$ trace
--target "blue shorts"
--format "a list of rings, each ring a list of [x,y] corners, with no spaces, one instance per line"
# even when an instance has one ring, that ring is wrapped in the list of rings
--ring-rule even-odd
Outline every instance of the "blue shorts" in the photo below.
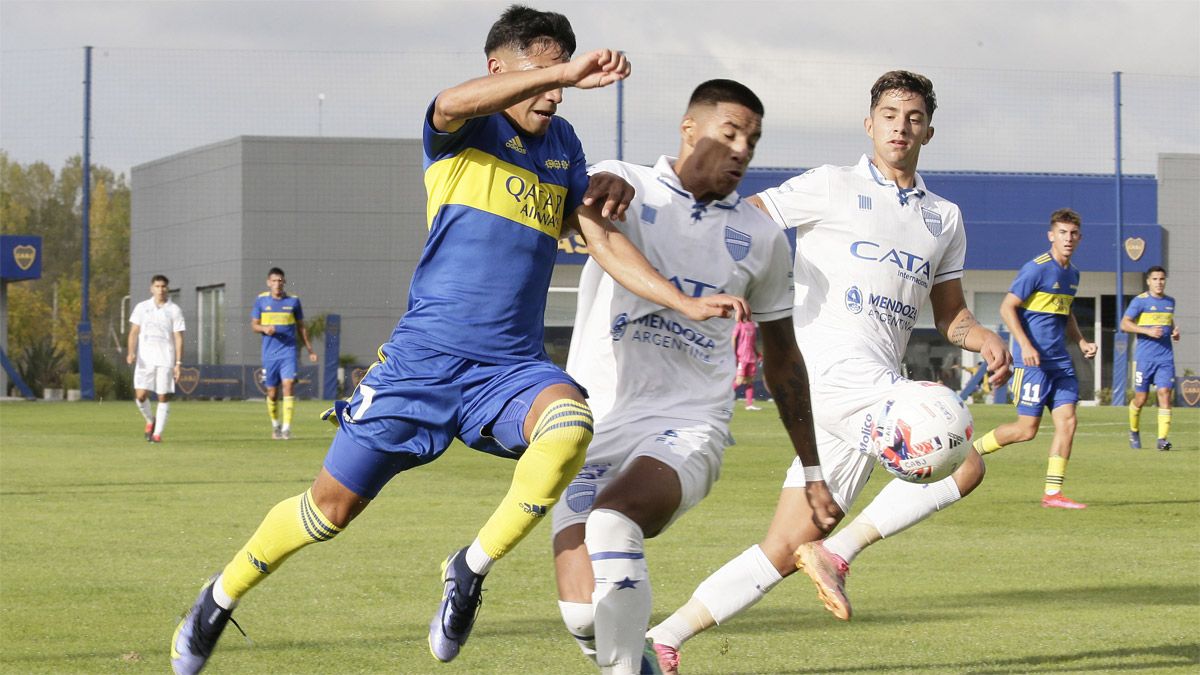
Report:
[[[381,360],[372,366],[357,387],[348,404],[337,405],[339,428],[324,461],[324,467],[343,485],[363,498],[373,498],[395,474],[433,461],[442,454],[456,437],[474,449],[509,458],[519,458],[527,446],[522,426],[536,396],[548,386],[562,382],[583,391],[579,384],[551,362],[533,360],[502,364],[483,362],[448,354],[419,345],[390,342],[381,347]]]
[[[263,364],[263,377],[264,385],[268,387],[277,387],[282,380],[295,380],[297,375],[296,356],[294,350],[290,355],[264,359]]]
[[[1140,393],[1147,393],[1152,384],[1157,389],[1174,389],[1175,371],[1174,362],[1153,361],[1145,364],[1134,362],[1134,391]]]
[[[1073,370],[1045,370],[1036,367],[1022,366],[1014,369],[1014,375],[1009,386],[1019,415],[1041,417],[1045,408],[1054,409],[1063,405],[1074,404],[1079,400],[1078,383]]]

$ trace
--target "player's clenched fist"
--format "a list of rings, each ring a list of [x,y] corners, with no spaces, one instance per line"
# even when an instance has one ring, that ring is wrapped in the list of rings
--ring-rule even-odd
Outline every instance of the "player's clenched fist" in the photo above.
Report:
[[[569,85],[582,89],[586,89],[603,87],[628,77],[631,71],[631,66],[625,55],[621,52],[609,49],[602,49],[586,53],[575,58],[566,65],[566,78]]]

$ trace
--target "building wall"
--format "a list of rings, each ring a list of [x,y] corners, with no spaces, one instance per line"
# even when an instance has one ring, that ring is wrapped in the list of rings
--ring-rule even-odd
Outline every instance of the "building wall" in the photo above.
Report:
[[[282,267],[288,276],[288,291],[302,298],[307,319],[327,313],[342,314],[341,350],[365,364],[373,361],[376,348],[387,339],[406,305],[408,284],[426,238],[421,144],[419,140],[241,137],[134,167],[131,278],[135,302],[148,296],[149,276],[160,271],[170,277],[189,326],[185,360],[192,364],[196,356],[198,288],[225,285],[225,364],[253,364],[258,362],[261,337],[250,330],[250,311],[271,266]],[[323,340],[313,346],[323,353]]]
[[[131,305],[149,298],[150,277],[160,272],[170,278],[170,289],[179,291],[178,302],[183,310],[188,329],[185,334],[184,359],[193,363],[197,353],[197,301],[195,289],[225,283],[227,298],[244,293],[239,251],[242,232],[242,146],[237,138],[175,155],[134,167],[131,174],[132,199],[130,257]],[[241,354],[235,349],[237,342],[227,342],[226,362],[240,363]]]
[[[1165,235],[1167,255],[1164,266],[1169,276],[1167,290],[1177,301],[1175,317],[1181,332],[1181,340],[1176,345],[1175,354],[1177,374],[1182,375],[1186,368],[1200,374],[1200,195],[1200,154],[1161,154],[1158,163],[1159,189],[1159,216]]]

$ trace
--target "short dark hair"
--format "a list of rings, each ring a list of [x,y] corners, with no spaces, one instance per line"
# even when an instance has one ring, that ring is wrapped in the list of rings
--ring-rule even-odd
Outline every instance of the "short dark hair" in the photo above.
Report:
[[[688,104],[689,108],[696,105],[715,105],[722,102],[741,104],[761,117],[765,114],[762,102],[754,92],[746,86],[738,82],[727,79],[712,79],[701,84],[694,90]]]
[[[570,57],[576,49],[576,40],[569,20],[562,14],[537,10],[521,5],[514,4],[510,6],[492,26],[486,39],[484,49],[485,55],[491,55],[495,50],[507,47],[516,52],[524,52],[532,46],[544,46],[548,43],[556,44],[566,56]]]
[[[277,267],[272,267],[268,272],[267,277],[269,278],[274,275],[278,275],[282,277],[287,278],[284,272],[281,268]]]
[[[923,98],[928,116],[932,118],[937,107],[936,95],[931,81],[925,76],[905,70],[895,70],[885,73],[877,79],[871,89],[870,111],[874,111],[881,97],[885,92],[895,90],[904,91],[919,95]]]
[[[151,278],[152,285],[157,282],[161,281],[169,287],[169,279],[164,275],[160,274],[156,274]]]
[[[1166,270],[1162,266],[1156,265],[1147,269],[1144,275],[1144,277],[1147,281],[1150,275],[1156,272],[1162,272],[1165,278],[1167,275]]]
[[[1054,224],[1058,222],[1075,224],[1078,227],[1082,228],[1082,220],[1079,214],[1070,208],[1063,208],[1055,211],[1051,214],[1048,229],[1052,229]]]

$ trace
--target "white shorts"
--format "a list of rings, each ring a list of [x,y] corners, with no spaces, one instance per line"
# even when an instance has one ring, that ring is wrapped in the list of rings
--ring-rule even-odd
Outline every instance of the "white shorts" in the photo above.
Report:
[[[702,500],[719,477],[724,450],[731,440],[726,427],[692,421],[669,418],[652,418],[636,422],[603,426],[598,429],[588,449],[585,464],[554,507],[552,514],[552,536],[570,526],[585,523],[597,496],[617,474],[638,457],[650,457],[673,468],[680,479],[682,493],[680,505],[664,529]]]
[[[873,360],[858,359],[839,362],[811,380],[811,392],[818,454],[827,485],[842,511],[847,513],[869,478],[877,460],[867,442],[876,407],[891,396],[894,389],[909,381],[893,369]],[[783,488],[803,488],[805,484],[802,466],[797,457],[788,469]]]
[[[160,366],[144,366],[139,363],[135,368],[133,380],[134,389],[152,391],[159,395],[175,393],[175,384],[173,368]]]

